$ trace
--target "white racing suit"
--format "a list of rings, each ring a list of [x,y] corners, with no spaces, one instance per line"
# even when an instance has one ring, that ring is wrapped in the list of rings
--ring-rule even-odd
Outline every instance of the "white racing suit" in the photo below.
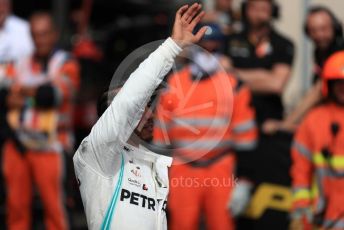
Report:
[[[175,58],[181,51],[180,47],[169,37],[165,42],[144,61],[131,75],[125,84],[104,113],[93,127],[90,133],[81,143],[73,159],[75,167],[76,176],[79,183],[81,195],[87,219],[88,229],[117,229],[121,230],[130,229],[150,230],[167,228],[165,207],[169,188],[168,177],[168,168],[172,162],[172,158],[156,154],[127,144],[128,140],[141,119],[147,103],[156,88],[171,68]]]

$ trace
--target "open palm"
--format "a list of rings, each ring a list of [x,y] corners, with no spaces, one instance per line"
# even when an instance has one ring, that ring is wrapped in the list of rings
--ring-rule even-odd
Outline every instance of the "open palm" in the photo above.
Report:
[[[202,27],[196,34],[192,34],[195,27],[199,22],[205,14],[203,10],[200,13],[201,5],[195,2],[192,6],[185,5],[177,11],[175,20],[172,33],[172,39],[178,43],[181,47],[185,47],[186,45],[196,43],[202,38],[206,31],[206,27]]]

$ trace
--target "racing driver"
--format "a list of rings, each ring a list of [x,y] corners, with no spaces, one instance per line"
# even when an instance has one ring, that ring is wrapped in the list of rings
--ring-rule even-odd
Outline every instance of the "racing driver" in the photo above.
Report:
[[[167,228],[165,208],[168,191],[168,168],[172,162],[172,158],[156,154],[143,148],[131,138],[133,132],[139,133],[138,127],[142,127],[150,111],[147,105],[152,94],[172,67],[175,58],[187,44],[197,43],[207,31],[203,26],[196,34],[191,32],[204,15],[200,4],[196,3],[191,6],[185,5],[177,11],[171,37],[164,41],[162,45],[157,49],[132,73],[127,81],[114,98],[104,113],[93,127],[90,133],[82,142],[73,158],[76,174],[87,219],[88,229],[138,229],[142,230],[163,229]]]

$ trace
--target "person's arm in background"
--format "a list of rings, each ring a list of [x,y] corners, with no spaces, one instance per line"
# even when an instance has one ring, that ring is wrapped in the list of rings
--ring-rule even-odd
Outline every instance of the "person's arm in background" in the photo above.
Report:
[[[263,125],[263,129],[264,133],[268,134],[272,134],[280,130],[291,132],[295,130],[297,126],[310,109],[320,102],[322,98],[321,91],[321,81],[317,81],[314,86],[312,86],[306,94],[299,102],[293,110],[283,121],[271,120],[267,120]]]
[[[281,95],[291,74],[292,64],[294,56],[294,46],[292,42],[286,40],[282,40],[274,49],[271,57],[273,61],[273,65],[271,70],[267,70],[259,68],[247,70],[241,69],[240,68],[236,69],[237,74],[239,79],[243,81],[253,92],[261,93],[274,94]]]
[[[239,85],[235,91],[234,98],[234,102],[233,115],[231,124],[233,147],[233,149],[236,155],[236,177],[239,178],[238,182],[235,187],[231,198],[228,204],[229,209],[233,217],[238,216],[244,212],[249,203],[253,186],[252,178],[254,173],[253,171],[253,167],[255,155],[254,155],[258,137],[258,131],[255,120],[255,112],[251,104],[251,93],[247,86]]]
[[[239,79],[243,81],[253,92],[264,93],[271,93],[281,95],[288,80],[290,76],[291,72],[291,66],[287,64],[279,63],[274,65],[273,69],[271,71],[260,69],[249,70],[237,69],[236,70]]]
[[[310,224],[312,221],[312,201],[311,190],[313,178],[313,150],[312,145],[313,147],[311,136],[312,138],[312,133],[310,129],[314,124],[306,117],[299,127],[296,134],[291,150],[292,165],[291,168],[290,173],[292,181],[292,190],[293,194],[291,210],[290,209],[291,217],[290,229],[309,229],[304,227],[305,224]]]

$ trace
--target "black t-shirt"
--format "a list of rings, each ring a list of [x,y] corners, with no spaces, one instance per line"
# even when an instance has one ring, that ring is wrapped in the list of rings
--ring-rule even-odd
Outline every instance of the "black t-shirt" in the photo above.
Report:
[[[231,59],[234,67],[245,70],[260,69],[272,70],[275,64],[283,64],[292,65],[294,53],[294,46],[292,42],[275,31],[271,29],[270,36],[270,40],[262,43],[256,46],[249,42],[247,33],[245,31],[240,33],[229,36],[229,37],[226,43],[226,52]],[[274,94],[267,94],[253,93],[253,105],[256,110],[256,115],[258,124],[262,124],[267,118],[282,119],[283,115],[283,104],[280,95]]]
[[[327,50],[323,50],[315,49],[314,52],[314,64],[315,64],[313,72],[313,77],[314,75],[313,82],[314,82],[318,79],[319,79],[323,66],[328,57],[332,55],[334,53],[341,50],[344,50],[344,38],[336,38],[338,39],[334,39],[334,40]]]

